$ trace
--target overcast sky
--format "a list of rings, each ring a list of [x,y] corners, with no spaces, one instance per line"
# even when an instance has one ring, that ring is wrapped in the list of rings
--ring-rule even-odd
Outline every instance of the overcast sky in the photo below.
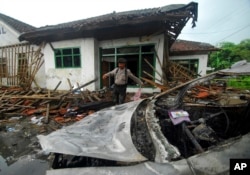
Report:
[[[101,15],[113,12],[114,11],[118,12],[132,10],[159,7],[172,4],[187,4],[192,1],[186,0],[116,0],[118,1],[110,0],[92,0],[88,1],[80,0],[0,0],[0,13],[4,14],[29,24],[38,27],[57,24]],[[204,42],[212,44],[216,46],[220,43],[226,41],[233,42],[237,44],[244,39],[250,39],[250,0],[193,0],[194,2],[198,2],[198,19],[196,28],[191,28],[191,23],[187,24],[182,31],[178,39],[184,39],[194,41]]]

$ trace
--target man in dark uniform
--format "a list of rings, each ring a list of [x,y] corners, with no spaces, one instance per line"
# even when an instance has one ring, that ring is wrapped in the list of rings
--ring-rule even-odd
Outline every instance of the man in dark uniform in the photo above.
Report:
[[[113,76],[114,78],[114,86],[113,95],[114,101],[116,104],[120,104],[124,103],[126,96],[126,91],[128,79],[128,77],[141,86],[143,85],[142,81],[138,78],[132,74],[132,72],[128,69],[126,67],[126,61],[124,58],[120,58],[118,61],[118,67],[111,71],[105,74],[104,74],[102,78],[105,79],[109,76]]]

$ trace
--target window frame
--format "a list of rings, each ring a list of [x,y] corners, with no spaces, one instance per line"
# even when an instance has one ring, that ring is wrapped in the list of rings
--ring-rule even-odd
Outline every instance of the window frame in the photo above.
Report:
[[[190,59],[179,59],[171,60],[185,67],[189,70],[194,72],[198,74],[199,68],[199,59],[197,58],[194,58]],[[188,67],[185,66],[180,62],[184,61],[188,62]],[[197,67],[196,68],[197,70],[196,71],[192,70],[192,65],[195,65],[196,64]],[[193,62],[194,62],[196,63],[192,63]]]
[[[8,75],[7,58],[5,57],[0,57],[0,77],[2,78],[6,78]]]
[[[54,49],[54,56],[55,68],[59,69],[76,68],[80,68],[82,67],[81,58],[81,52],[80,47],[71,47],[67,48],[58,48]],[[65,59],[70,59],[70,63],[66,63],[67,60]],[[73,51],[76,49],[78,49],[78,52]],[[70,51],[68,50],[72,51],[70,53],[66,53]],[[62,65],[59,65],[59,61],[60,63]],[[59,54],[56,52],[60,52]],[[77,59],[78,57],[78,60],[74,60]],[[66,65],[69,64],[71,65]],[[57,60],[58,59],[60,60]]]
[[[132,72],[137,78],[148,76],[143,73],[142,63],[144,62],[144,66],[146,65],[147,68],[151,67],[147,65],[146,64],[144,60],[143,62],[144,56],[149,55],[151,56],[152,60],[150,61],[153,67],[156,68],[156,58],[155,47],[155,43],[147,43],[149,44],[137,45],[125,46],[106,48],[99,48],[100,56],[100,65],[103,63],[101,63],[105,58],[113,58],[114,60],[114,67],[108,69],[112,70],[116,67],[118,59],[122,57],[124,57],[127,59],[128,63],[129,64],[130,59],[125,57],[134,57],[132,56],[138,57],[138,64],[136,70],[136,72],[132,71]],[[153,77],[152,81],[155,81],[156,79],[154,70],[152,70],[152,75]],[[152,49],[151,51],[147,50],[147,47]],[[128,69],[132,69],[130,67],[128,64]],[[125,52],[118,52],[122,50]],[[133,87],[133,85],[128,85],[131,87]],[[128,51],[129,49],[134,51]],[[103,73],[102,69],[101,72],[102,73]]]

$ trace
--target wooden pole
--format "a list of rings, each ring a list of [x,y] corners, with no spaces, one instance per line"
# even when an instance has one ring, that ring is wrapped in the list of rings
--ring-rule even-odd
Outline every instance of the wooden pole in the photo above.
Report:
[[[53,92],[55,92],[61,83],[63,81],[59,81],[57,85],[54,89]]]
[[[142,72],[145,73],[145,74],[153,79],[154,79],[160,82],[161,83],[162,83],[161,80],[160,80],[156,78],[155,78],[151,75],[145,71]]]
[[[164,78],[164,72],[162,72],[162,75],[149,63],[147,59],[144,59],[147,64],[160,76],[164,85],[167,84],[165,79]]]
[[[60,96],[62,97],[74,92],[86,86],[95,82],[96,80],[97,82],[97,78],[96,78],[92,80],[74,89],[73,90],[62,95]]]

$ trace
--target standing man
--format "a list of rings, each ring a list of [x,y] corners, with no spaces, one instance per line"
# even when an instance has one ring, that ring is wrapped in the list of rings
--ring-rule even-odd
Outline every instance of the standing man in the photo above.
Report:
[[[120,104],[124,103],[126,96],[126,91],[128,79],[128,77],[141,86],[143,85],[142,81],[138,78],[132,74],[130,70],[126,68],[126,61],[124,58],[120,58],[118,61],[118,67],[111,71],[105,74],[104,74],[102,78],[105,79],[109,76],[113,76],[114,78],[114,82],[113,97],[114,101],[116,104]]]

